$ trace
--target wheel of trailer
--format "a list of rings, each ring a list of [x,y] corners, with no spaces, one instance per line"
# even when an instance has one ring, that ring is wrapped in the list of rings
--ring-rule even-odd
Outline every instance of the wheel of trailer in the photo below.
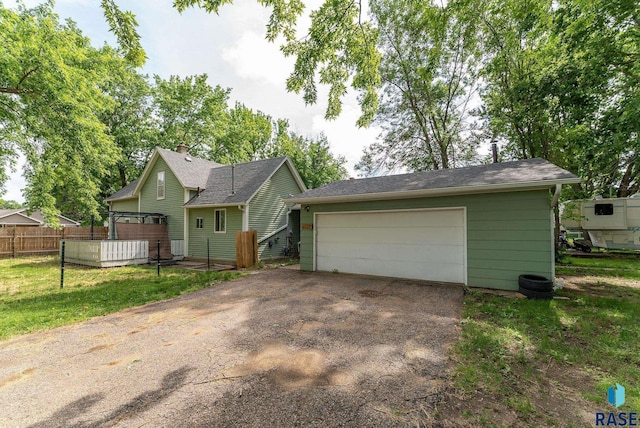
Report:
[[[537,292],[548,292],[553,291],[553,281],[546,278],[542,276],[529,274],[524,274],[519,276],[519,288]]]
[[[521,286],[519,288],[519,292],[527,297],[527,298],[532,299],[552,299],[554,294],[554,290],[548,291],[536,291],[525,288]]]

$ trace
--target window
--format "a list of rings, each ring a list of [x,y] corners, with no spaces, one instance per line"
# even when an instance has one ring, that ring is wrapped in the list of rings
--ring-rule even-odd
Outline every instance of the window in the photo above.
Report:
[[[595,215],[613,215],[613,204],[606,204],[602,203],[604,204],[595,204]]]
[[[203,229],[203,219],[202,217],[198,217],[197,219],[196,217],[196,228],[199,229]]]
[[[165,172],[160,170],[157,174],[157,198],[158,200],[165,199]]]
[[[214,218],[215,222],[214,231],[216,233],[226,233],[226,209],[216,209],[214,212]]]

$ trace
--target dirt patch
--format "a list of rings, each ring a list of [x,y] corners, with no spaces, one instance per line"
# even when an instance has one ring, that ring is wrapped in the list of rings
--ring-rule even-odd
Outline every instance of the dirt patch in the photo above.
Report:
[[[0,386],[0,401],[5,409],[0,415],[0,426],[35,427],[154,426],[437,426],[437,409],[448,388],[451,366],[446,353],[458,336],[463,292],[460,286],[339,274],[306,273],[287,269],[271,269],[166,302],[160,302],[46,332],[22,336],[0,344],[0,379],[13,379]],[[18,376],[27,369],[34,370],[27,376]]]

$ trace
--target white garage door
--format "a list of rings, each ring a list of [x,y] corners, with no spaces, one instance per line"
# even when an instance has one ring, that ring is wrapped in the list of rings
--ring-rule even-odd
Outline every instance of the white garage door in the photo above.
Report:
[[[315,222],[316,236],[316,270],[331,271],[427,280],[460,283],[466,283],[466,252],[465,213],[461,207],[455,209],[341,213],[317,213]]]

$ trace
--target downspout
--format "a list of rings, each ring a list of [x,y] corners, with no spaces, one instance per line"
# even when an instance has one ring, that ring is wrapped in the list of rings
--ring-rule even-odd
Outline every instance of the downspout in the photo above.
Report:
[[[242,231],[248,231],[249,229],[249,209],[248,205],[238,205],[237,208],[243,213],[242,222]]]
[[[556,184],[555,186],[555,190],[552,201],[551,206],[551,208],[555,208],[557,206],[559,199],[562,187],[562,184]]]
[[[289,223],[289,219],[292,211],[293,205],[293,203],[286,214],[286,223],[269,234],[258,240],[258,244],[260,244],[265,241],[277,234],[286,229],[288,229]]]
[[[560,226],[559,209],[558,204],[561,191],[562,187],[562,184],[556,184],[554,193],[551,204],[551,210],[553,214],[552,231],[552,267],[551,271],[552,277],[552,281],[555,277],[555,258],[559,240],[560,230]]]

